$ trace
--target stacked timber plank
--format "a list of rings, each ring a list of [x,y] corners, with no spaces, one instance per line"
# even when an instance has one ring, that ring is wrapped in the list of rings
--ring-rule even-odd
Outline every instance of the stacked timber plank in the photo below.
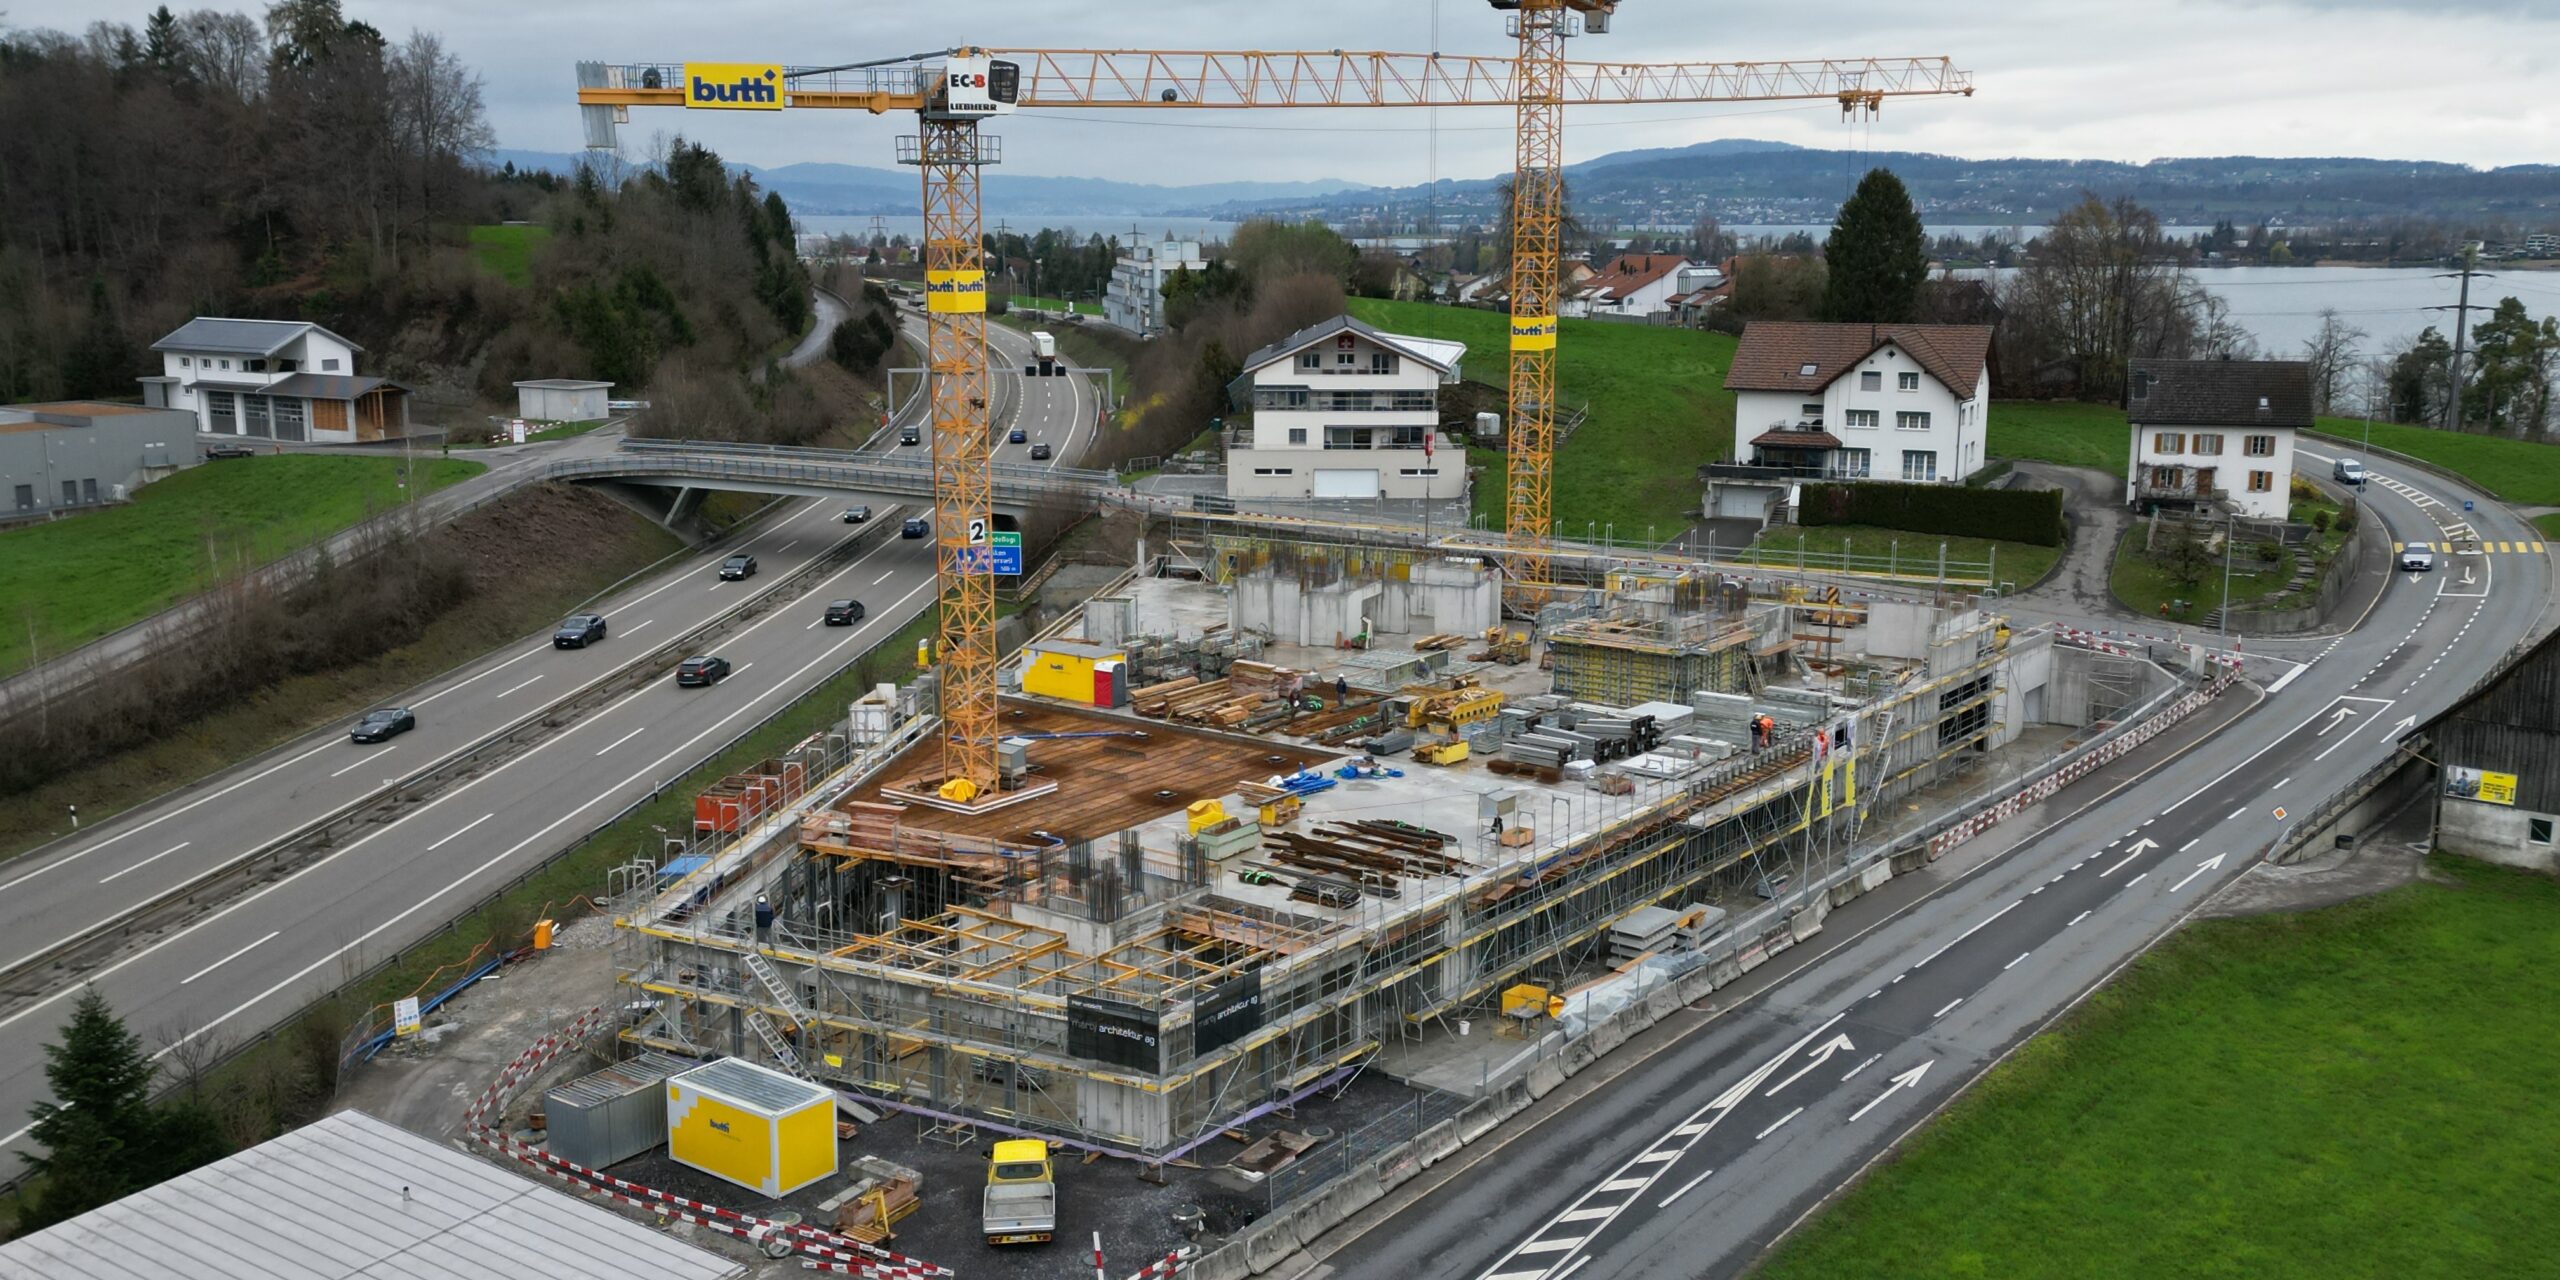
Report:
[[[1132,694],[1132,707],[1139,715],[1217,728],[1259,727],[1275,723],[1296,712],[1296,700],[1305,684],[1303,671],[1249,660],[1231,662],[1225,676],[1208,680],[1187,676],[1143,688]]]

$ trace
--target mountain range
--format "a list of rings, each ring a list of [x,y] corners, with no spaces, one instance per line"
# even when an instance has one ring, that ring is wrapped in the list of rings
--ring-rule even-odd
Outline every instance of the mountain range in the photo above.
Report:
[[[1168,186],[1094,178],[1023,175],[993,171],[984,176],[985,200],[1012,218],[1073,215],[1152,216],[1181,213],[1223,204],[1315,200],[1364,189],[1360,184],[1338,180],[1270,182],[1247,181]],[[734,162],[731,169],[754,177],[762,188],[779,192],[797,215],[915,215],[918,202],[918,177],[912,169],[886,169],[825,162],[803,162],[769,168]],[[585,159],[579,154],[500,149],[490,154],[490,165],[512,163],[517,169],[572,174]]]

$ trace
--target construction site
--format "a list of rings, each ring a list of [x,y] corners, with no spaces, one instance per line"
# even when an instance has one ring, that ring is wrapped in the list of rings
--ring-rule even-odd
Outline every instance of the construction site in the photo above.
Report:
[[[1543,1036],[1640,969],[1729,947],[1729,920],[1859,856],[1866,828],[1919,788],[1964,771],[2033,727],[2101,723],[2151,693],[2131,661],[2057,646],[1972,604],[1877,598],[1850,604],[1754,595],[1744,584],[1695,575],[1623,573],[1544,609],[1542,624],[1501,621],[1499,571],[1464,557],[1206,545],[1153,560],[1032,641],[1007,667],[996,797],[944,807],[904,781],[932,770],[936,726],[916,688],[879,691],[852,712],[856,764],[749,822],[715,855],[636,894],[619,919],[620,1038],[634,1051],[747,1058],[968,1143],[1006,1133],[1162,1166],[1235,1126],[1434,1041],[1493,1054]]]

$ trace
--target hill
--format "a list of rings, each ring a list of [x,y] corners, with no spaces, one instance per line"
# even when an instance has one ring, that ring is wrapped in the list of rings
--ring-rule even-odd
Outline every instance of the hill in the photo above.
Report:
[[[998,171],[985,175],[985,197],[1017,216],[1091,215],[1154,216],[1187,212],[1228,203],[1322,199],[1368,189],[1360,184],[1334,179],[1281,182],[1246,181],[1170,186],[1081,177],[1010,174]],[[918,199],[918,181],[914,171],[826,162],[800,162],[771,168],[733,162],[732,171],[754,178],[760,188],[781,194],[796,212],[819,215],[914,215]],[[573,153],[499,149],[488,155],[491,166],[513,165],[518,170],[573,176],[586,157]]]

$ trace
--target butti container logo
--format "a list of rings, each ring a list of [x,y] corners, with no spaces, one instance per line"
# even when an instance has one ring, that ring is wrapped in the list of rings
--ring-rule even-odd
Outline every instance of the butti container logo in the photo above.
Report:
[[[780,64],[688,63],[684,64],[687,87],[686,108],[746,110],[780,110],[784,105]]]

